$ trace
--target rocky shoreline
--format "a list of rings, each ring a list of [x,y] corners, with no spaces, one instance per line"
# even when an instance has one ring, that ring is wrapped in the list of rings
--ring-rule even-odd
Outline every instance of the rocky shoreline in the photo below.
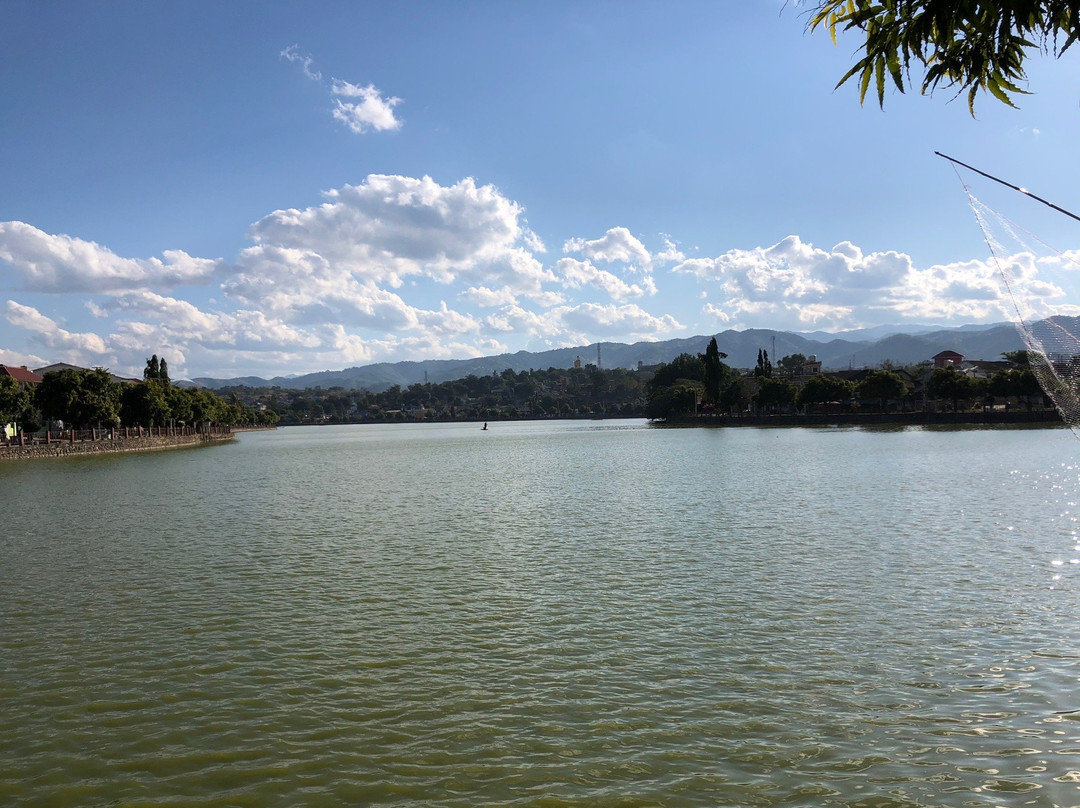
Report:
[[[99,439],[73,442],[63,441],[41,442],[23,446],[16,444],[5,446],[0,445],[0,460],[28,460],[61,457],[156,451],[220,444],[235,440],[234,433],[208,434],[199,433],[178,435],[149,435],[111,438],[103,437]]]

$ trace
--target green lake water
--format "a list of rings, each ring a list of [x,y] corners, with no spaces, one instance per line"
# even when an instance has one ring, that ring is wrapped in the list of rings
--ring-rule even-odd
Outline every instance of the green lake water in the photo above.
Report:
[[[661,429],[634,420],[507,423],[296,428],[242,435],[230,445],[158,453],[0,463],[0,806],[871,806],[1080,806],[1080,547],[1080,443],[1065,429]]]

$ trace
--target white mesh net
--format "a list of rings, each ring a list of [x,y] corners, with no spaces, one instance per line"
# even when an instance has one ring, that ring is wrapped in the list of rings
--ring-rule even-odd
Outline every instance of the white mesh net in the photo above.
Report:
[[[977,199],[965,182],[964,186],[972,209],[990,249],[992,263],[1006,292],[1007,313],[1015,324],[1026,346],[1029,365],[1046,395],[1050,398],[1074,433],[1080,438],[1080,309],[1076,302],[1080,297],[1073,292],[1080,269],[1080,251],[1062,251],[1051,246]]]

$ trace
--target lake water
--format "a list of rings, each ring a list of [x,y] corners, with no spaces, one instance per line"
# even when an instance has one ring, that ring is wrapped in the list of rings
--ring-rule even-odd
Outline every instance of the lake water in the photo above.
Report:
[[[0,804],[27,806],[872,806],[1080,806],[1080,550],[1077,546],[1080,443],[1064,429],[660,429],[635,420],[513,423],[299,428],[244,434],[232,445],[160,453],[0,464]]]

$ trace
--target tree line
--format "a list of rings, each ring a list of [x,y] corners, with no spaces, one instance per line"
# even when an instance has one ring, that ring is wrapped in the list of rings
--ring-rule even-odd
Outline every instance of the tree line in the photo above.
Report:
[[[645,404],[645,386],[640,373],[622,368],[605,369],[589,364],[582,367],[537,369],[517,372],[511,369],[480,376],[473,374],[459,379],[435,383],[416,383],[405,386],[393,385],[382,391],[352,390],[339,387],[292,390],[279,387],[225,387],[218,392],[248,405],[275,413],[283,424],[314,423],[354,423],[409,420],[480,420],[590,416],[643,416]]]
[[[1007,352],[1004,356],[1011,364],[988,378],[975,378],[961,373],[953,366],[931,369],[921,366],[908,369],[902,374],[892,367],[864,371],[857,382],[834,374],[816,373],[797,385],[794,380],[806,362],[806,356],[796,354],[781,358],[775,369],[765,350],[759,351],[757,365],[749,375],[743,375],[722,361],[727,356],[719,351],[714,337],[703,355],[683,354],[659,369],[648,385],[646,415],[654,421],[690,415],[738,413],[748,410],[760,413],[790,412],[794,408],[852,406],[857,401],[859,407],[883,411],[893,402],[908,399],[915,391],[907,379],[917,382],[926,398],[947,404],[955,410],[966,404],[992,405],[999,400],[1007,402],[1011,399],[1030,407],[1034,399],[1043,404],[1041,387],[1030,367],[1026,351]]]
[[[135,426],[147,427],[196,425],[209,423],[213,425],[267,425],[276,422],[274,414],[259,411],[238,401],[227,401],[205,389],[174,386],[169,377],[167,361],[154,355],[147,362],[142,382],[117,382],[106,369],[66,369],[45,374],[41,383],[31,388],[9,377],[0,377],[0,424],[17,423],[27,432],[36,432],[46,424],[75,428]]]
[[[416,420],[490,420],[510,418],[645,416],[658,420],[695,414],[752,412],[781,413],[809,407],[851,407],[857,400],[859,408],[881,410],[900,400],[912,406],[914,393],[952,407],[1012,399],[1029,407],[1042,393],[1023,351],[1006,354],[1011,366],[988,379],[974,379],[951,368],[886,368],[864,371],[858,381],[821,373],[798,379],[807,360],[802,354],[787,355],[774,363],[765,350],[759,351],[757,365],[746,375],[728,365],[714,338],[702,355],[683,354],[647,373],[623,369],[601,369],[595,366],[499,372],[442,382],[395,385],[379,392],[338,387],[292,390],[279,387],[227,387],[217,391],[172,385],[165,360],[153,355],[147,362],[141,383],[115,382],[107,370],[66,370],[48,374],[33,390],[8,377],[0,377],[0,423],[18,422],[30,433],[47,423],[78,427],[102,426],[261,425],[315,423],[351,423]]]

